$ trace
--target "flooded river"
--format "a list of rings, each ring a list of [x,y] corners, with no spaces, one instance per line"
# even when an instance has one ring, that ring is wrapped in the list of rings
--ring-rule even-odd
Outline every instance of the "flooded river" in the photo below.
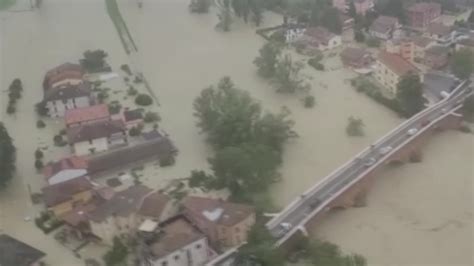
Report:
[[[144,0],[144,9],[139,9],[134,1],[121,0],[120,7],[139,49],[138,62],[160,101],[159,111],[163,119],[161,126],[171,135],[180,151],[176,166],[161,170],[152,185],[159,185],[159,180],[186,177],[192,169],[208,169],[207,158],[211,154],[196,126],[191,103],[202,89],[214,83],[224,75],[229,75],[240,88],[248,90],[268,110],[276,111],[286,105],[292,112],[299,138],[291,142],[286,148],[281,182],[273,186],[270,192],[277,205],[283,206],[352,156],[399,124],[401,120],[393,113],[353,90],[345,80],[354,76],[349,71],[341,69],[337,59],[329,59],[328,65],[337,70],[320,73],[308,68],[304,72],[310,76],[317,105],[312,109],[305,109],[296,97],[276,94],[271,86],[257,76],[252,62],[263,42],[255,33],[255,28],[236,21],[230,33],[217,32],[214,27],[217,22],[216,14],[192,15],[187,10],[188,0]],[[345,252],[357,252],[363,254],[372,266],[387,265],[472,265],[473,236],[473,180],[474,136],[455,132],[444,132],[433,137],[425,148],[424,163],[406,165],[388,170],[381,174],[369,195],[367,207],[345,210],[332,214],[314,229],[316,236],[337,243]],[[44,8],[34,13],[9,14],[4,26],[2,74],[4,87],[14,77],[20,76],[26,84],[28,97],[22,100],[20,113],[14,118],[5,119],[14,132],[20,156],[19,178],[6,195],[0,196],[2,212],[0,228],[17,236],[24,230],[39,232],[34,226],[21,221],[26,211],[4,204],[18,202],[26,209],[30,208],[25,200],[25,184],[38,184],[39,176],[33,170],[33,153],[37,138],[52,139],[51,131],[40,132],[34,128],[33,109],[31,105],[39,100],[41,79],[46,69],[61,62],[77,59],[84,50],[101,48],[109,52],[109,61],[115,70],[128,60],[101,0],[44,0]],[[348,138],[345,132],[347,120],[350,115],[364,119],[366,136],[359,138]],[[281,23],[281,16],[269,14],[265,18],[266,26]],[[58,258],[51,257],[51,265],[67,265]],[[45,237],[32,232],[38,245]],[[14,123],[19,120],[25,123]]]

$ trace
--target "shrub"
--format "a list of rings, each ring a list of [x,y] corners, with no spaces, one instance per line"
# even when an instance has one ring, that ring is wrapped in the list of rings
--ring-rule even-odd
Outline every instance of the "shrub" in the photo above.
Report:
[[[149,123],[156,122],[161,120],[161,117],[157,114],[159,113],[153,112],[147,112],[144,117],[144,121],[147,123]]]
[[[36,124],[36,127],[39,128],[44,128],[46,125],[44,121],[40,120],[38,120]]]
[[[41,170],[43,167],[43,163],[41,159],[37,159],[36,161],[35,159],[35,167],[37,170]]]
[[[8,94],[10,99],[20,99],[21,97],[21,92],[17,91],[12,91]]]
[[[134,81],[134,83],[139,84],[137,83],[142,83],[143,81],[143,79],[141,77],[137,76],[135,76]]]
[[[318,59],[317,57],[313,58],[312,58],[308,60],[308,64],[317,70],[322,71],[325,69],[324,65],[319,62],[322,59]]]
[[[368,38],[366,41],[367,46],[371,47],[375,47],[375,48],[380,46],[380,40],[376,38]]]
[[[142,129],[143,128],[138,126],[136,127],[132,127],[129,131],[129,135],[133,137],[138,136],[141,134]]]
[[[53,139],[54,140],[54,144],[59,147],[62,147],[68,144],[67,143],[65,140],[64,141],[62,135],[55,135]]]
[[[304,107],[306,108],[310,108],[314,107],[315,103],[315,97],[311,95],[306,96],[303,100],[304,102]]]
[[[8,104],[7,111],[8,114],[14,114],[16,111],[16,107],[12,104]]]
[[[128,83],[130,79],[128,77],[124,77],[124,81],[127,83]]]
[[[109,97],[108,93],[104,91],[100,91],[102,92],[99,92],[97,96],[99,103],[103,103],[105,100],[106,99]]]
[[[148,106],[152,104],[153,102],[153,100],[149,95],[145,94],[138,94],[136,98],[135,97],[135,102],[137,105],[144,106]]]
[[[138,94],[138,91],[133,87],[135,86],[130,85],[128,91],[127,89],[127,94],[130,96],[134,96]]]
[[[464,133],[472,133],[472,131],[470,127],[466,125],[462,125],[459,129],[459,131],[463,132]]]
[[[123,71],[128,75],[132,75],[132,73],[129,66],[126,64],[122,64],[124,65],[120,65],[122,66],[120,67],[122,71]]]
[[[59,134],[64,136],[64,135],[68,134],[67,133],[66,129],[61,129],[59,132]]]
[[[39,160],[42,159],[43,159],[44,155],[42,151],[39,149],[38,148],[35,152],[35,159]]]
[[[120,111],[122,107],[120,103],[116,102],[113,102],[109,104],[108,107],[110,114],[118,114]]]
[[[175,158],[172,156],[168,156],[159,160],[159,164],[161,167],[165,167],[170,166],[175,164]]]

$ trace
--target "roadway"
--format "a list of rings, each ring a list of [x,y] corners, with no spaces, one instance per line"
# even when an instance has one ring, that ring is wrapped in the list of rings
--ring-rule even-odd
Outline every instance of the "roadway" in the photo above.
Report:
[[[360,153],[353,158],[296,199],[274,218],[267,223],[267,227],[275,238],[282,238],[289,234],[294,232],[299,225],[310,216],[312,217],[322,211],[327,210],[327,206],[335,197],[335,195],[347,189],[349,184],[360,178],[379,165],[384,163],[388,157],[418,135],[422,129],[440,117],[450,112],[459,106],[468,93],[466,93],[466,87],[469,82],[463,82],[452,92],[451,96],[428,108],[406,121]],[[294,229],[292,230],[284,229],[280,224],[289,224]],[[380,150],[387,147],[391,147],[390,151],[382,154]],[[416,129],[416,133],[412,134],[407,134],[410,129]]]

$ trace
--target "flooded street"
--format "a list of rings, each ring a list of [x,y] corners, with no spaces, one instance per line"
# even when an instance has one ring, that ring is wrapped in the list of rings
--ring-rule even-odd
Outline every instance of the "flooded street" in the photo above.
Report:
[[[160,186],[161,180],[186,177],[193,169],[208,169],[207,160],[211,153],[197,127],[192,106],[193,101],[203,88],[216,83],[223,75],[229,75],[240,88],[248,90],[267,110],[276,111],[285,105],[291,110],[299,138],[291,142],[285,150],[281,182],[271,187],[271,194],[277,206],[283,206],[347,160],[403,121],[392,112],[352,89],[346,80],[355,76],[350,72],[341,68],[337,58],[331,58],[327,63],[338,70],[318,72],[308,67],[303,71],[310,76],[317,103],[313,109],[305,109],[296,96],[276,94],[268,83],[257,76],[253,61],[264,41],[255,32],[255,28],[236,20],[230,33],[217,32],[214,27],[217,22],[216,14],[198,15],[190,14],[187,8],[189,0],[145,0],[143,9],[138,8],[135,1],[119,0],[122,14],[138,47],[138,62],[160,101],[159,112],[163,120],[159,126],[169,133],[180,151],[175,166],[158,170],[157,177],[145,181],[152,187]],[[345,252],[357,252],[365,256],[371,266],[420,265],[473,265],[473,218],[474,136],[456,132],[444,132],[433,137],[424,149],[424,162],[419,164],[410,164],[386,170],[378,179],[368,196],[367,207],[350,209],[331,214],[315,230],[315,235],[340,245]],[[67,61],[76,61],[86,49],[103,49],[109,54],[108,61],[116,72],[128,59],[105,9],[104,1],[97,0],[47,0],[40,11],[5,14],[2,22],[2,45],[1,86],[5,89],[14,77],[22,78],[25,89],[24,97],[19,101],[17,117],[1,117],[8,127],[18,149],[18,176],[5,193],[0,193],[0,230],[25,240],[49,253],[47,261],[50,265],[83,265],[51,237],[46,237],[34,225],[23,221],[24,216],[34,212],[27,195],[26,183],[38,190],[43,183],[42,177],[35,172],[33,153],[39,143],[52,143],[52,137],[62,126],[55,126],[40,130],[36,129],[33,104],[42,98],[41,82],[46,69]],[[359,138],[347,138],[345,129],[349,115],[363,118],[366,136]],[[282,19],[278,15],[266,13],[264,26],[280,24]],[[46,157],[57,158],[66,151],[56,149]],[[3,96],[1,107],[4,113],[6,100]]]

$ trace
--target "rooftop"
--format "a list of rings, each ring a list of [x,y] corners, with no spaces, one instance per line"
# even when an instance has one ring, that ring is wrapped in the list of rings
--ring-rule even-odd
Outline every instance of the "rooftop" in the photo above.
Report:
[[[441,5],[437,3],[427,2],[419,2],[421,3],[416,3],[408,8],[408,11],[413,12],[427,12],[433,9],[437,9],[441,10]]]
[[[113,134],[119,133],[125,131],[125,126],[123,120],[114,120],[110,121],[105,121],[97,122],[90,124],[81,125],[76,127],[72,127],[67,129],[67,135],[69,143],[72,144],[79,142],[91,140],[96,139],[109,137]]]
[[[445,36],[451,33],[452,32],[452,28],[441,23],[436,23],[436,22],[428,25],[427,30],[428,33],[434,35]]]
[[[155,258],[160,258],[169,254],[185,246],[204,238],[205,236],[192,225],[185,217],[181,216],[177,216],[170,219],[161,224],[161,235],[158,236],[157,240],[149,245],[150,250]]]
[[[48,90],[44,92],[44,96],[43,101],[48,102],[46,101],[65,100],[78,97],[90,96],[91,92],[91,84],[88,82],[84,82],[79,84],[74,85],[70,84],[65,84]]]
[[[151,193],[153,190],[143,185],[134,185],[125,190],[117,193],[109,200],[104,203],[88,214],[89,219],[96,222],[101,222],[108,217],[113,215],[125,217],[129,216],[132,213],[137,211],[142,203],[144,197]]]
[[[372,24],[370,27],[370,30],[376,32],[384,34],[385,33],[390,30],[397,25],[398,21],[398,19],[394,17],[386,16],[379,16]]]
[[[237,224],[251,215],[255,213],[255,209],[251,206],[242,204],[232,203],[217,199],[206,198],[193,196],[188,196],[183,201],[183,205],[190,215],[196,215],[201,219],[205,219],[210,222],[227,226],[231,226]]]
[[[87,162],[84,158],[75,156],[71,157],[70,157],[62,159],[58,161],[47,164],[43,169],[43,175],[44,175],[46,179],[48,179],[61,171],[71,169],[87,169]]]
[[[58,74],[64,72],[68,71],[72,71],[77,72],[84,73],[84,69],[79,64],[69,63],[71,62],[66,62],[49,70],[46,74],[46,78],[50,78],[50,77]]]
[[[327,30],[326,28],[317,26],[319,27],[313,27],[309,28],[305,31],[305,35],[309,36],[321,43],[327,44],[331,38],[335,37],[336,35]]]
[[[133,110],[125,110],[123,114],[125,122],[126,122],[143,119],[143,111],[140,109],[137,109]]]
[[[164,194],[161,193],[157,191],[145,197],[138,211],[139,214],[143,216],[156,218],[160,218],[160,217],[166,206],[170,201],[170,198]]]
[[[436,46],[432,46],[425,50],[425,53],[440,55],[447,55],[449,52],[449,48],[444,46],[434,45]]]
[[[76,194],[89,190],[93,189],[93,185],[87,177],[79,177],[74,179],[73,179],[60,183],[52,185],[47,186],[42,189],[44,202],[49,207],[54,206],[69,200]]]
[[[38,261],[46,255],[45,253],[35,248],[8,235],[4,234],[0,234],[0,266],[29,266],[34,263]]]
[[[65,117],[66,126],[67,125],[95,120],[106,118],[110,117],[108,106],[105,104],[101,104],[99,105],[95,105],[88,107],[72,109],[66,110]]]
[[[401,57],[395,54],[391,54],[386,52],[381,52],[378,57],[378,61],[380,62],[386,66],[398,75],[402,76],[410,72],[413,72],[418,73],[419,71],[416,67],[407,61],[406,61]]]
[[[341,53],[340,56],[345,59],[347,60],[354,61],[359,60],[363,58],[368,57],[372,54],[366,50],[361,48],[350,47],[346,47]]]

